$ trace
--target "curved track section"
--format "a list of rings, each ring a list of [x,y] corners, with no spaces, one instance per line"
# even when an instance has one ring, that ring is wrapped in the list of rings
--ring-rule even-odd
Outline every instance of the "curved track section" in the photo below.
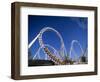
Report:
[[[79,47],[81,51],[81,55],[85,54],[84,53],[83,49],[81,45],[78,40],[73,40],[71,43],[70,51],[69,52],[69,53],[71,59],[71,55],[72,51],[73,51],[75,55],[73,56],[75,56],[74,60],[78,61],[79,59],[78,60],[78,55],[75,51],[74,48],[74,44],[78,44]]]

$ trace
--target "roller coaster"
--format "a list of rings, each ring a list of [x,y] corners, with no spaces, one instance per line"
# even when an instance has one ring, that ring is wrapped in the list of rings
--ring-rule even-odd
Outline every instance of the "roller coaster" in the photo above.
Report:
[[[43,28],[33,40],[29,43],[28,48],[29,50],[33,44],[34,44],[37,39],[39,42],[40,47],[39,48],[35,54],[32,58],[33,60],[37,59],[41,59],[41,55],[40,52],[42,49],[45,55],[45,60],[51,60],[57,65],[73,64],[75,64],[87,63],[88,58],[87,60],[87,47],[85,51],[83,49],[81,45],[78,40],[72,40],[71,45],[69,52],[68,53],[65,47],[63,39],[61,35],[58,31],[53,28],[49,27],[44,27],[46,28]],[[58,52],[58,50],[57,50],[52,46],[48,44],[45,44],[44,40],[43,42],[43,34],[48,31],[52,31],[55,32],[57,36],[58,36],[60,40],[60,44],[61,44]],[[78,56],[74,49],[74,44],[77,44],[79,47],[81,51],[81,54],[78,58]],[[71,57],[72,51],[74,54],[74,59]],[[53,51],[50,50],[51,48],[52,50]]]

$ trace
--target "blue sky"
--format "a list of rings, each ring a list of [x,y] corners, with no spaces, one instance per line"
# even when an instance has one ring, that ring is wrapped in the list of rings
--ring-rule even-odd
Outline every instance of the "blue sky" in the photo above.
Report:
[[[72,40],[78,40],[84,50],[86,49],[88,45],[87,44],[88,40],[87,42],[88,36],[88,18],[84,17],[72,17],[56,16],[45,16],[33,15],[29,15],[28,18],[28,44],[35,38],[42,28],[47,27],[51,27],[55,29],[60,33],[63,38],[66,50],[68,51],[66,52],[69,52]],[[44,43],[52,45],[55,49],[59,50],[60,46],[60,40],[58,36],[57,37],[56,33],[51,31],[52,32],[47,31],[49,32],[45,32],[43,35],[43,37]],[[31,51],[32,56],[34,56],[34,55],[38,49],[39,47],[39,43],[37,39],[36,41],[29,50]],[[78,45],[76,43],[74,46],[74,49],[79,56],[81,53],[81,51]],[[41,58],[44,58],[44,54],[41,50]],[[72,54],[72,57],[74,57],[74,54]]]

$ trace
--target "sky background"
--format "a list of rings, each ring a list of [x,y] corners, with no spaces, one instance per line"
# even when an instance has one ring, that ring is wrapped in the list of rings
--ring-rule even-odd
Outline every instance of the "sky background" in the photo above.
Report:
[[[43,29],[45,27],[50,27],[56,29],[61,35],[64,41],[65,47],[68,53],[69,53],[70,48],[72,40],[78,40],[81,45],[84,51],[86,49],[88,45],[87,46],[88,39],[87,41],[88,35],[88,18],[86,17],[72,17],[56,16],[45,16],[33,15],[29,15],[28,18],[28,44],[37,36],[41,29]],[[61,43],[60,45],[60,40],[58,36],[57,36],[55,32],[51,31],[48,31],[43,34],[43,39],[44,43],[51,45],[57,50],[59,50]],[[38,40],[36,40],[36,41],[29,50],[31,53],[32,57],[34,56],[40,46]],[[78,44],[74,44],[74,49],[78,56],[80,56],[81,52],[80,47],[79,48]],[[44,54],[42,50],[41,49],[40,55],[41,53],[41,59],[44,59]],[[74,53],[72,53],[71,56],[73,58],[75,57]]]

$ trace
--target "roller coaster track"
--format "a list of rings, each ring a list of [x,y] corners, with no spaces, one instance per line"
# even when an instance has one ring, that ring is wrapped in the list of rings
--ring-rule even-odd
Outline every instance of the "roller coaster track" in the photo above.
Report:
[[[78,56],[74,49],[74,44],[76,43],[79,47],[81,51],[81,55],[83,55],[83,51],[84,52],[81,45],[78,40],[72,40],[70,49],[69,54],[71,59],[71,55],[72,51],[73,51],[75,55],[73,56],[75,56],[74,59],[74,60],[78,62],[79,60]]]
[[[43,28],[35,38],[35,39],[32,40],[28,47],[29,48],[33,45],[36,40],[38,39],[40,46],[40,47],[34,56],[33,59],[35,59],[35,58],[38,54],[39,59],[40,58],[39,53],[40,53],[40,49],[42,49],[44,51],[45,55],[45,59],[47,59],[48,56],[50,60],[51,59],[54,63],[55,61],[55,64],[61,65],[60,64],[62,65],[68,63],[64,61],[65,59],[65,55],[67,52],[65,48],[63,39],[59,32],[54,29],[49,27],[44,27],[46,28]],[[52,31],[56,33],[60,39],[61,46],[60,47],[60,53],[62,54],[59,54],[55,48],[48,44],[45,44],[42,38],[43,38],[44,31],[45,33],[47,31]],[[83,55],[83,50],[81,45],[77,40],[73,40],[71,43],[70,52],[69,50],[69,55],[70,57],[73,50],[75,52],[73,48],[74,43],[77,43],[79,46],[81,50],[81,51]],[[54,53],[49,50],[49,48],[53,49]],[[58,55],[61,57],[56,56]]]
[[[50,52],[50,51],[45,45],[42,39],[43,33],[47,31],[53,31],[57,34],[60,39],[61,45],[60,50],[62,54],[61,55],[62,59],[64,56],[64,43],[62,38],[59,32],[52,28],[48,27],[44,28],[40,31],[40,36],[38,37],[39,41],[41,47],[43,48],[44,52],[45,53],[49,56],[51,60],[55,62],[57,64],[62,64],[62,63],[61,59],[57,57],[57,56]],[[59,55],[60,55],[60,54],[59,53]]]

